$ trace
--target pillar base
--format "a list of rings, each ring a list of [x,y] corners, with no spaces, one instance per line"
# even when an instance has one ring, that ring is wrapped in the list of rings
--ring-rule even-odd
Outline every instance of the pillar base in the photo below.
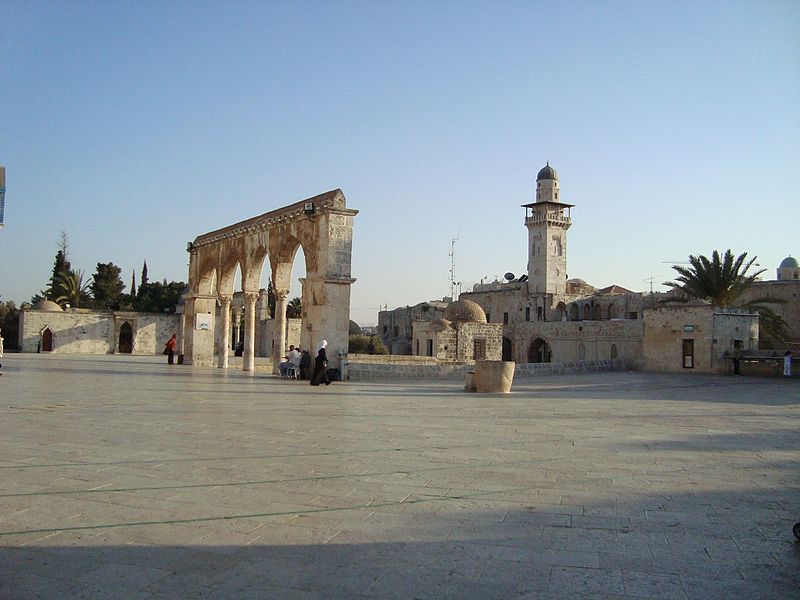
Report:
[[[513,380],[515,369],[515,363],[508,361],[486,361],[480,360],[475,362],[475,388],[478,393],[506,393],[510,392]]]

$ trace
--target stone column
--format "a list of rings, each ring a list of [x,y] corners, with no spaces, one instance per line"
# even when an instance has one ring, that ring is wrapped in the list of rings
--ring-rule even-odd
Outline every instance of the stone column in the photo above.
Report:
[[[276,305],[275,309],[273,334],[275,338],[275,342],[273,354],[273,374],[279,373],[279,364],[286,353],[286,331],[287,325],[286,314],[289,290],[276,290]]]
[[[233,333],[233,341],[232,348],[236,349],[240,340],[240,325],[241,323],[240,310],[237,306],[232,309],[232,315],[233,321],[232,325]],[[231,340],[230,337],[227,341],[229,348],[231,347]]]
[[[185,321],[183,345],[184,351],[184,364],[204,366],[212,366],[214,362],[213,358],[214,346],[214,326],[213,319],[216,307],[216,296],[196,294],[187,296],[184,303]]]
[[[219,344],[218,367],[224,369],[228,368],[229,362],[230,338],[231,333],[230,330],[231,295],[219,295],[220,309],[220,314],[221,320],[219,334]]]
[[[244,292],[245,308],[245,327],[243,359],[243,371],[254,373],[255,326],[255,306],[258,296],[258,292]]]

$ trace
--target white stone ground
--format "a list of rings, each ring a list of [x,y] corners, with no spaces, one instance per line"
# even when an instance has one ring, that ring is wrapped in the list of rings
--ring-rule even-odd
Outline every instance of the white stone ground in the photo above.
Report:
[[[800,518],[800,380],[613,373],[519,380],[508,397],[464,394],[461,381],[341,383],[315,389],[302,382],[166,364],[162,357],[5,355],[0,378],[0,598],[541,598],[796,599],[800,594],[800,548],[790,530]]]

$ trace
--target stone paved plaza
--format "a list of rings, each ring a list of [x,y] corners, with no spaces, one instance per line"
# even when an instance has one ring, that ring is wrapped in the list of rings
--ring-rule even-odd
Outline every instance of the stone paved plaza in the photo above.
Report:
[[[6,355],[0,378],[0,598],[419,598],[796,599],[800,594],[800,548],[790,529],[800,517],[800,381],[706,376],[605,373],[518,380],[509,396],[465,395],[461,380],[335,384],[318,388],[265,375],[166,365],[161,357]]]

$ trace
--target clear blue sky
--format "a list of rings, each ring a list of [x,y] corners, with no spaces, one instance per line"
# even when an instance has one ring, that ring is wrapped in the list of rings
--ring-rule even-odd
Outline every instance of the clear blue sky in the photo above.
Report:
[[[185,243],[197,235],[334,188],[343,189],[350,207],[359,209],[354,231],[352,318],[363,324],[376,322],[378,306],[394,307],[440,297],[449,292],[449,244],[456,235],[456,276],[465,290],[482,277],[525,272],[527,237],[521,204],[532,201],[536,172],[549,160],[559,173],[563,200],[575,205],[568,241],[569,275],[599,286],[615,283],[638,291],[671,278],[668,262],[723,248],[757,255],[769,278],[785,255],[799,256],[798,207],[800,184],[800,5],[796,1],[642,2],[46,2],[5,0],[0,5],[0,163],[7,167],[6,226],[0,232],[0,298],[20,303],[47,285],[61,229],[69,233],[72,265],[91,275],[99,261],[122,266],[125,284],[146,258],[151,279],[187,280]]]

